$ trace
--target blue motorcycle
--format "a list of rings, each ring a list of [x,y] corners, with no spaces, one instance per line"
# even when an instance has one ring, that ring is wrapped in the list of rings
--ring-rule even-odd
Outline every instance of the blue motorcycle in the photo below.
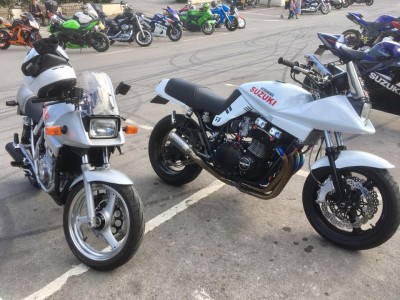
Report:
[[[371,22],[364,20],[362,14],[349,12],[346,17],[351,21],[360,26],[360,30],[350,29],[346,30],[342,33],[345,38],[346,45],[354,49],[358,49],[366,46],[371,47],[378,41],[382,40],[382,36],[387,36],[391,34],[391,31],[397,31],[397,29],[393,27],[392,21],[398,20],[398,18],[390,15],[383,15],[377,18],[375,21]]]
[[[211,1],[211,11],[213,14],[217,14],[219,17],[215,26],[216,28],[220,28],[223,24],[229,31],[233,31],[237,29],[239,25],[239,21],[237,17],[235,15],[231,14],[231,10],[229,6],[222,4],[217,5],[215,1]]]
[[[152,17],[148,17],[143,14],[140,14],[139,17],[142,24],[145,29],[150,31],[154,37],[167,37],[172,41],[179,41],[182,36],[182,23],[180,20],[178,15],[176,15],[176,18],[172,19],[163,14],[156,14]]]
[[[318,33],[318,37],[323,43],[315,54],[321,55],[326,49],[339,58],[339,63],[343,64],[349,61],[353,61],[357,66],[363,79],[369,93],[369,99],[372,103],[374,109],[394,114],[400,115],[400,44],[392,41],[383,41],[376,44],[367,51],[355,50],[346,46],[342,35],[334,35],[322,33]],[[343,93],[354,87],[348,82],[346,73],[338,66],[338,62],[334,62],[323,64],[313,55],[307,55],[308,68],[331,78],[333,85],[326,86],[326,93],[330,93],[333,91]],[[303,88],[305,88],[312,93],[312,82],[304,82]]]

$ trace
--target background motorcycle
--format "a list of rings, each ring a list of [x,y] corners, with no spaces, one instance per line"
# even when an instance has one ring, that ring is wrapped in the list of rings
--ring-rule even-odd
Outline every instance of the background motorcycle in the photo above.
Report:
[[[210,9],[210,5],[205,2],[199,10],[190,9],[183,14],[180,14],[180,18],[182,22],[185,29],[189,31],[202,31],[206,35],[210,35],[214,32],[215,28],[216,20],[219,17],[213,15]]]
[[[27,46],[32,47],[32,43],[42,38],[39,32],[39,25],[30,13],[23,13],[20,18],[14,19],[12,24],[6,19],[0,17],[0,25],[4,25],[7,30],[0,30],[0,49],[3,50],[9,49],[10,45],[23,46]]]
[[[143,14],[139,14],[140,21],[144,28],[145,29],[150,31],[153,36],[158,37],[168,37],[172,41],[179,41],[182,36],[182,23],[178,20],[173,20],[169,18],[164,14],[156,14],[152,17],[147,17]]]
[[[122,42],[126,42],[130,43],[134,41],[141,47],[145,47],[150,46],[153,40],[153,37],[150,31],[143,28],[142,24],[137,14],[133,11],[132,7],[127,5],[123,5],[123,13],[119,14],[113,19],[104,18],[105,28],[105,32],[110,40],[112,45],[115,41]]]
[[[368,6],[371,6],[374,2],[374,0],[346,0],[349,1],[350,6],[351,5],[355,3],[362,4],[360,3],[364,3]]]
[[[241,7],[241,9],[246,10],[250,5],[254,7],[255,8],[259,7],[260,1],[261,0],[232,0],[231,3],[238,7]]]
[[[34,48],[27,55],[21,68],[25,76],[17,95],[17,101],[7,101],[7,106],[16,106],[23,117],[23,124],[21,140],[16,132],[13,141],[6,145],[6,149],[13,159],[11,165],[20,168],[34,185],[50,195],[58,205],[65,205],[63,216],[63,228],[68,245],[79,260],[94,269],[110,269],[120,266],[132,257],[140,245],[144,231],[143,208],[139,197],[130,179],[124,174],[111,168],[109,159],[112,153],[125,142],[124,133],[136,132],[132,126],[122,127],[115,94],[126,94],[131,86],[121,83],[114,92],[110,78],[104,73],[84,72],[77,83],[75,72],[69,64],[67,55],[58,45],[57,40],[44,39],[34,43]]]
[[[357,49],[366,46],[371,47],[376,41],[381,34],[387,34],[389,30],[395,29],[392,22],[400,19],[393,16],[387,15],[382,15],[372,22],[367,21],[363,19],[363,15],[358,13],[353,13],[349,12],[346,16],[348,19],[359,26],[360,26],[360,30],[350,29],[346,30],[342,33],[346,41],[346,45],[354,49]]]
[[[361,134],[375,133],[375,129],[369,120],[370,105],[354,64],[350,61],[346,65],[350,82],[354,87],[351,95],[336,95],[316,101],[309,92],[292,84],[274,81],[262,81],[243,84],[227,98],[221,97],[206,88],[178,78],[161,80],[156,89],[157,96],[151,102],[162,104],[170,102],[189,107],[185,115],[173,113],[157,122],[150,136],[148,152],[151,164],[157,175],[166,182],[173,185],[187,184],[195,179],[204,169],[223,182],[237,188],[242,192],[267,200],[278,196],[290,179],[303,166],[305,153],[320,141],[326,144],[325,156],[315,162],[303,188],[303,206],[307,217],[317,232],[330,241],[342,247],[353,249],[366,249],[378,246],[388,240],[397,230],[400,220],[400,194],[398,186],[386,168],[394,167],[385,160],[369,153],[347,150],[340,133]],[[281,59],[280,62],[291,67],[296,72],[303,72],[307,76],[310,71],[299,68],[293,63]]]
[[[233,31],[237,29],[239,25],[239,21],[238,21],[237,17],[230,13],[230,9],[227,5],[223,4],[219,4],[218,6],[215,1],[211,1],[211,11],[213,14],[217,14],[219,17],[218,21],[216,23],[215,28],[220,28],[223,24],[229,31]]]
[[[239,13],[237,7],[234,3],[231,3],[230,6],[230,14],[234,16],[238,19],[238,28],[240,29],[244,29],[246,25],[246,21]]]
[[[335,7],[335,9],[341,9],[343,6],[344,0],[330,0],[329,3],[331,4],[331,8],[332,6]]]
[[[301,14],[309,12],[314,12],[321,11],[322,14],[328,14],[331,10],[331,6],[328,0],[304,0],[302,1],[301,10]]]
[[[350,49],[343,44],[344,40],[342,36],[322,33],[318,33],[318,36],[324,45],[317,50],[317,54],[321,55],[324,50],[328,50],[340,59],[340,63],[343,64],[350,60],[354,61],[358,68],[366,86],[368,88],[370,100],[373,104],[373,108],[390,113],[400,115],[400,44],[390,41],[383,41],[378,43],[367,51],[358,51]],[[331,87],[327,87],[328,95],[331,91],[332,87],[339,93],[346,93],[350,87],[345,80],[345,74],[342,70],[337,68],[337,63],[327,63],[325,66],[326,72],[325,76],[329,76],[333,74],[335,78]],[[325,67],[312,61],[308,64],[321,70]]]
[[[100,31],[102,28],[101,20],[95,19],[86,24],[80,24],[77,20],[72,19],[65,21],[58,16],[54,14],[49,25],[49,31],[52,37],[56,38],[63,47],[63,48],[78,49],[91,47],[99,52],[104,52],[108,50],[110,45],[110,41],[106,35]]]

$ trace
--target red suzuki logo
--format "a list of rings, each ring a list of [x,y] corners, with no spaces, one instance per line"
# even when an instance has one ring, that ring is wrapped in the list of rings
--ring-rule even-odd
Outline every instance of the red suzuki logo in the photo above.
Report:
[[[271,93],[270,93],[264,89],[259,89],[255,87],[252,87],[250,90],[250,92],[257,96],[264,101],[272,106],[274,106],[277,102],[278,101],[274,99],[271,95]]]

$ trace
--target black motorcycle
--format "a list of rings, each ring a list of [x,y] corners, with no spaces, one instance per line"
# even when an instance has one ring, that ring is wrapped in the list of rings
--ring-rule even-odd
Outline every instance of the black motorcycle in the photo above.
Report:
[[[139,17],[133,10],[132,7],[122,3],[123,7],[123,13],[119,14],[113,19],[107,18],[104,13],[99,14],[99,17],[102,21],[105,26],[105,30],[104,31],[110,40],[110,44],[113,44],[115,41],[120,42],[125,42],[132,43],[134,40],[139,45],[143,47],[147,47],[152,43],[153,37],[150,31],[144,29]],[[97,6],[94,6],[95,10],[99,13],[99,10]]]
[[[371,6],[374,2],[374,0],[347,0],[349,3],[351,5],[355,3],[361,4],[364,3],[368,6]]]

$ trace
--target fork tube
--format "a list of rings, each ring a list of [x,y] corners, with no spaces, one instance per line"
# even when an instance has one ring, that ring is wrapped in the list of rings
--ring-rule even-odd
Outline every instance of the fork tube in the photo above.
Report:
[[[89,163],[87,154],[86,154],[82,156],[82,166],[81,166],[83,174],[83,179],[85,192],[87,209],[87,213],[89,221],[89,227],[93,228],[97,226],[96,222],[95,209],[93,194],[92,190],[91,185],[87,180],[86,175],[85,177],[86,172],[90,171],[91,167],[90,163]]]
[[[330,131],[324,131],[325,140],[326,144],[326,155],[328,158],[330,166],[332,170],[333,180],[333,184],[335,189],[340,197],[340,199],[344,199],[343,196],[343,191],[344,191],[342,182],[340,179],[340,174],[336,167],[335,162],[336,155],[337,153],[334,148],[333,141],[332,143],[331,135]]]

